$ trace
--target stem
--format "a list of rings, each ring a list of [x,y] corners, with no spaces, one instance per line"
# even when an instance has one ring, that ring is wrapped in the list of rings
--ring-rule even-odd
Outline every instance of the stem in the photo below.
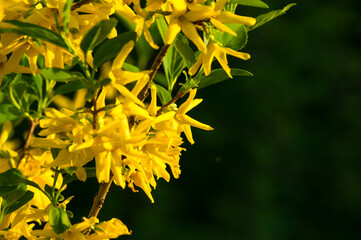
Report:
[[[97,129],[97,113],[98,115],[97,105],[96,98],[97,94],[95,94],[93,98],[93,108],[94,108],[92,112],[93,118],[93,129]]]
[[[73,4],[71,7],[71,11],[77,10],[76,9],[81,7],[81,6],[89,3],[93,1],[94,0],[82,0],[78,2]]]
[[[186,93],[186,91],[180,91],[174,98],[167,103],[162,106],[157,112],[157,116],[161,114],[164,109],[173,103],[180,98],[182,98]]]
[[[34,131],[37,125],[38,125],[38,121],[30,120],[30,124],[31,124],[28,136],[27,137],[26,141],[23,148],[20,150],[19,155],[19,160],[17,164],[17,166],[18,168],[21,161],[25,156],[26,152],[28,149],[30,144],[30,140],[34,133]]]
[[[151,68],[151,72],[149,76],[149,80],[145,87],[144,87],[138,95],[138,100],[139,98],[142,102],[147,96],[147,93],[151,83],[153,80],[158,70],[162,63],[162,61],[166,54],[170,46],[171,45],[167,44],[165,46],[164,44],[157,56]]]
[[[110,173],[110,177],[109,182],[105,183],[100,183],[98,192],[94,198],[92,206],[88,216],[88,218],[94,217],[98,217],[97,216],[103,206],[106,197],[110,187],[113,181],[114,177],[111,171]],[[96,100],[97,94],[95,94],[93,98],[93,108],[94,108],[92,112],[93,118],[93,129],[97,129],[97,116],[98,112]]]
[[[110,173],[110,178],[108,183],[100,183],[99,188],[99,190],[95,197],[94,196],[93,204],[88,216],[88,219],[92,217],[96,217],[103,206],[106,196],[113,181],[114,177],[112,173]]]
[[[52,194],[53,200],[56,199],[56,200],[58,199],[54,197],[57,196],[53,193],[55,193],[55,191],[56,184],[59,174],[58,166],[55,171],[55,174],[53,182],[52,190]],[[59,191],[60,193],[60,190]]]

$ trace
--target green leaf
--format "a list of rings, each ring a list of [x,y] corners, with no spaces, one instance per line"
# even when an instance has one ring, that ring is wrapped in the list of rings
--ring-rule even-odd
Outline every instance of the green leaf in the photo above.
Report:
[[[168,25],[165,20],[163,16],[158,16],[156,19],[156,24],[159,32],[163,40],[164,43],[166,33],[168,28]]]
[[[50,196],[53,196],[53,192],[54,192],[53,188],[47,184],[45,184],[44,189],[46,193]]]
[[[84,167],[85,170],[87,175],[87,178],[92,178],[96,177],[96,168],[94,167]]]
[[[269,6],[265,3],[263,1],[257,0],[230,0],[229,2],[230,4],[235,3],[241,5],[254,7],[263,8],[269,8]]]
[[[4,205],[5,210],[2,215],[10,213],[18,209],[24,205],[28,202],[33,198],[33,192],[27,191],[27,187],[23,180],[25,180],[20,170],[16,169],[11,169],[7,171],[0,174],[0,182],[1,196],[6,204]]]
[[[124,70],[132,72],[140,72],[140,69],[138,67],[128,63],[124,62],[122,67],[123,67]]]
[[[180,34],[178,34],[176,39],[175,40],[174,45],[180,55],[181,55],[185,62],[188,68],[191,68],[196,61],[195,53],[194,52],[191,47],[190,47],[188,42],[184,36]]]
[[[86,56],[88,51],[92,50],[97,46],[103,41],[105,40],[117,23],[116,19],[113,18],[109,20],[103,20],[99,22],[86,33],[82,40],[80,44],[80,47]]]
[[[76,173],[77,169],[77,167],[75,166],[71,166],[73,167],[69,167],[59,170],[58,170],[61,174],[65,174],[74,175]]]
[[[16,190],[18,186],[14,185],[12,186],[0,186],[0,196],[3,196],[11,192],[12,191]]]
[[[24,179],[21,180],[21,182],[27,185],[33,186],[34,187],[43,192],[44,192],[42,188],[36,183],[30,180],[24,178]]]
[[[215,36],[215,40],[216,40],[221,43],[224,47],[228,47],[232,49],[237,51],[243,48],[246,44],[248,40],[248,36],[247,31],[244,25],[242,24],[226,24],[229,28],[233,30],[237,35],[238,36],[234,36],[226,32],[224,32],[216,31]]]
[[[108,61],[113,60],[118,54],[121,50],[124,45],[130,41],[136,39],[136,33],[133,31],[129,31],[118,35],[117,37],[107,40],[97,48],[97,50],[93,53],[94,59],[94,63],[93,61],[94,68],[97,68],[102,65]]]
[[[68,184],[76,180],[77,180],[77,176],[74,174],[72,175],[66,174],[63,179],[63,185]]]
[[[219,68],[221,69],[216,69],[212,71],[211,72],[208,76],[203,76],[205,77],[200,80],[197,81],[199,81],[198,85],[200,89],[201,88],[207,87],[214,84],[230,79],[226,72],[223,69]],[[234,77],[238,77],[245,76],[250,77],[248,76],[253,76],[252,73],[249,72],[245,70],[232,68],[231,71],[231,75]]]
[[[67,44],[62,37],[62,36],[48,29],[34,24],[22,22],[17,20],[7,20],[9,21],[4,21],[11,24],[15,26],[17,26],[17,28],[0,28],[0,33],[10,32],[13,33],[21,35],[26,35],[34,38],[43,40],[52,43],[65,49],[69,50],[69,48]]]
[[[69,71],[64,69],[58,68],[46,68],[41,70],[41,75],[45,78],[50,80],[54,80],[58,82],[69,82],[77,80],[83,79],[84,77],[81,73]]]
[[[159,85],[155,84],[154,85],[156,86],[157,90],[157,95],[160,100],[162,104],[163,105],[167,103],[172,99],[171,95],[166,89]]]
[[[178,52],[174,46],[170,46],[164,59],[163,60],[163,68],[164,68],[167,81],[167,89],[172,90],[179,76],[182,72],[186,66],[186,64],[182,57]]]
[[[14,106],[11,104],[4,103],[0,104],[0,125],[7,121],[11,121],[12,122],[21,118],[24,116],[22,112],[21,112]]]
[[[73,0],[66,0],[66,2],[64,6],[63,13],[63,29],[66,34],[67,36],[69,32],[69,24],[71,12],[71,7],[73,3]]]
[[[7,207],[6,211],[6,215],[7,214],[11,213],[17,210],[23,206],[30,201],[31,201],[34,196],[34,193],[30,191],[26,191],[22,196],[14,201],[11,205]]]
[[[260,15],[256,17],[256,24],[252,26],[247,26],[247,30],[250,31],[255,29],[272,20],[275,18],[284,14],[292,7],[296,5],[296,3],[293,3],[289,4],[285,7],[282,9],[272,11],[265,14]]]
[[[65,232],[66,230],[70,228],[71,224],[68,216],[66,211],[61,207],[58,208],[53,206],[50,210],[49,213],[49,221],[50,225],[55,233],[60,235],[61,234]]]
[[[20,170],[16,169],[10,169],[0,174],[0,186],[16,186],[20,184],[21,184],[21,179],[24,179],[23,175]]]
[[[97,84],[98,88],[100,88],[107,85],[111,83],[113,81],[109,78],[104,78],[106,79],[100,80]]]
[[[72,82],[70,82],[66,84],[60,86],[56,88],[54,92],[54,96],[61,94],[65,94],[67,93],[74,92],[80,89],[87,88],[87,87],[82,81],[78,80]]]

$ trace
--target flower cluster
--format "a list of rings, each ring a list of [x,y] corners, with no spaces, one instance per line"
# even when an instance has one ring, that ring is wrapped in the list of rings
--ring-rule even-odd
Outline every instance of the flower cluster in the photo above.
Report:
[[[233,72],[228,64],[227,54],[247,61],[251,55],[237,51],[245,45],[247,37],[237,35],[241,31],[246,36],[246,28],[256,24],[256,19],[235,14],[238,1],[220,0],[77,0],[0,0],[0,98],[19,113],[18,119],[10,119],[15,125],[25,118],[32,124],[22,144],[13,139],[12,122],[0,120],[2,127],[0,138],[0,239],[108,239],[132,233],[121,221],[114,218],[105,222],[99,222],[97,216],[109,187],[112,183],[123,188],[128,187],[136,192],[140,187],[153,203],[151,191],[156,187],[159,177],[169,181],[171,177],[178,178],[180,174],[180,159],[185,139],[190,143],[194,143],[191,127],[208,130],[213,128],[188,116],[188,112],[201,103],[202,99],[195,98],[198,84],[213,84],[220,80],[212,78],[212,64],[215,57],[222,67],[224,75],[232,78]],[[68,184],[76,180],[86,181],[89,177],[96,177],[101,186],[89,214],[81,223],[70,224],[71,213],[67,208],[67,204],[73,197],[65,198],[62,194]],[[141,69],[134,65],[134,48],[142,49],[145,45],[154,51],[159,51],[154,61]],[[156,75],[163,62],[166,81],[160,75]],[[263,3],[258,0],[247,4],[258,6]],[[175,102],[184,96],[188,97],[180,104]],[[202,83],[202,79],[207,79],[212,83]],[[236,69],[246,75],[251,73]],[[180,76],[183,71],[185,79]]]

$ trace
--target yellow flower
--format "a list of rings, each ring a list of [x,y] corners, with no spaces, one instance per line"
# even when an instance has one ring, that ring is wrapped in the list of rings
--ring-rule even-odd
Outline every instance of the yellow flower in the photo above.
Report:
[[[0,21],[2,21],[5,16],[6,12],[7,9],[16,5],[20,2],[23,2],[23,0],[0,0]]]
[[[40,148],[34,148],[29,151],[29,153],[23,161],[22,160],[17,168],[21,171],[25,178],[32,181],[36,183],[44,190],[46,184],[47,185],[52,186],[54,182],[54,176],[53,178],[54,172],[48,167],[44,167],[48,164],[53,160],[52,154],[48,151],[43,152]],[[36,207],[39,209],[44,209],[50,204],[50,200],[38,189],[32,186],[28,186],[28,190],[34,192],[34,198],[30,201],[31,205]],[[62,181],[62,177],[60,174],[55,185],[57,189],[61,187]]]
[[[230,71],[231,71],[228,65],[227,57],[226,54],[228,54],[244,60],[248,60],[250,57],[249,53],[238,52],[230,48],[224,47],[219,46],[217,43],[213,42],[209,42],[208,45],[208,50],[205,54],[203,51],[198,57],[197,61],[196,62],[189,70],[189,74],[194,76],[202,64],[203,65],[203,69],[206,76],[210,74],[211,70],[211,65],[214,57],[217,57],[216,58],[230,78],[232,78]]]
[[[58,107],[59,108],[66,108],[70,110],[75,111],[76,109],[84,107],[86,102],[85,100],[85,96],[86,96],[88,90],[86,89],[81,89],[77,91],[76,91],[72,100],[67,97],[62,95],[58,95],[54,98],[53,103],[55,103]]]
[[[2,129],[0,135],[0,173],[4,172],[10,169],[15,163],[13,159],[18,156],[17,152],[14,150],[18,147],[18,142],[15,140],[10,140],[9,137],[10,132],[11,133],[12,129],[12,125],[10,121],[7,121],[3,123]]]
[[[147,11],[141,8],[140,4],[140,0],[136,0],[138,1],[133,1],[134,5],[134,10],[136,14],[131,18],[130,17],[130,21],[134,22],[136,26],[135,29],[136,34],[137,32],[137,40],[140,37],[142,32],[143,32],[145,38],[152,48],[157,49],[159,48],[155,43],[149,30],[150,26],[154,21],[155,19],[154,15],[150,17],[150,13]]]
[[[196,26],[190,21],[186,17],[188,2],[185,0],[170,0],[168,5],[166,9],[172,12],[169,21],[169,26],[165,38],[165,44],[172,44],[177,34],[181,31],[195,44],[200,51],[205,51],[207,50],[206,46],[201,38],[197,32]],[[200,13],[199,11],[192,11],[187,15],[196,15]],[[202,20],[203,15],[199,16]]]
[[[106,239],[113,238],[117,238],[118,236],[125,235],[130,235],[131,233],[126,226],[119,219],[113,218],[112,219],[108,221],[102,222],[96,225],[97,228],[95,228],[95,234],[91,234],[88,239],[95,240]]]
[[[174,0],[169,0],[165,9],[172,12],[172,13],[169,19],[169,27],[165,37],[165,44],[172,44],[177,34],[181,31],[195,44],[200,51],[205,52],[207,51],[205,44],[197,32],[197,28],[202,30],[205,25],[201,25],[203,21],[209,21],[217,28],[222,31],[225,31],[233,35],[237,34],[224,24],[230,23],[234,23],[250,25],[254,25],[256,20],[254,18],[250,17],[239,16],[228,11],[222,11],[228,0],[222,0],[215,2],[211,2],[210,6],[199,4],[205,2],[204,0],[198,1]]]
[[[113,80],[112,84],[118,84],[125,85],[127,84],[143,78],[147,76],[150,72],[151,71],[134,72],[126,71],[122,69],[125,61],[127,57],[130,53],[134,47],[134,41],[130,41],[123,46],[121,50],[117,55],[112,64],[109,63],[109,62],[104,65],[102,69],[102,74],[104,77],[108,77]]]
[[[188,99],[180,106],[176,112],[175,118],[180,125],[180,127],[178,131],[184,131],[189,142],[192,144],[194,143],[193,136],[192,138],[191,126],[199,128],[205,130],[209,131],[214,129],[211,126],[204,124],[186,115],[186,113],[196,106],[202,102],[202,99],[194,99],[195,95],[196,95],[197,89],[194,89],[190,91]]]
[[[215,14],[210,18],[210,22],[218,29],[221,31],[224,31],[229,33],[235,36],[237,35],[236,33],[225,25],[223,25],[229,23],[244,24],[249,26],[253,26],[256,22],[256,19],[251,17],[241,16],[238,15],[228,11],[222,11],[227,3],[229,1],[227,0],[218,0],[216,3],[212,2],[212,6],[214,6],[214,12]]]
[[[104,222],[100,223],[98,219],[94,217],[91,218],[71,226],[67,231],[60,235],[56,234],[53,230],[48,227],[42,230],[34,230],[30,233],[34,236],[41,237],[53,238],[67,240],[107,240],[111,238],[116,238],[122,235],[127,235],[131,234],[127,227],[119,220],[114,218],[109,221]],[[83,232],[86,230],[90,228],[95,230],[89,235]]]

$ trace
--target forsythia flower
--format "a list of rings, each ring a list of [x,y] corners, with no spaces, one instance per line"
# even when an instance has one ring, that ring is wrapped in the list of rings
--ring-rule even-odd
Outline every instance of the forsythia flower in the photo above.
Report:
[[[219,31],[236,36],[235,32],[226,25],[230,23],[252,26],[256,23],[254,18],[237,15],[227,10],[228,0],[209,1],[205,0],[118,0],[74,1],[69,15],[65,15],[67,0],[0,0],[0,57],[0,86],[4,76],[11,73],[19,73],[37,76],[34,96],[24,108],[32,109],[22,115],[38,120],[41,131],[37,133],[32,129],[24,147],[19,151],[9,138],[12,128],[11,122],[4,122],[0,136],[0,174],[14,167],[20,171],[25,180],[27,193],[32,199],[25,199],[22,207],[7,211],[7,194],[1,194],[0,202],[0,213],[5,213],[0,224],[0,238],[15,240],[22,239],[105,240],[132,233],[121,221],[115,218],[101,223],[95,216],[73,225],[68,222],[64,223],[64,231],[58,232],[54,225],[54,210],[64,210],[71,197],[65,200],[60,193],[73,178],[73,170],[80,181],[87,180],[87,163],[95,163],[95,174],[99,183],[113,183],[123,188],[127,186],[136,193],[140,187],[153,203],[152,192],[160,178],[170,181],[171,175],[177,179],[181,172],[179,164],[185,139],[193,145],[192,127],[210,131],[212,127],[190,117],[188,113],[203,100],[195,98],[198,89],[185,88],[189,96],[179,107],[174,103],[178,95],[166,104],[157,103],[157,86],[152,82],[167,51],[181,31],[191,41],[200,52],[193,66],[189,68],[189,74],[194,75],[202,65],[205,75],[210,75],[212,62],[215,57],[227,74],[232,78],[226,54],[246,60],[251,56],[223,46],[214,40],[212,32]],[[123,27],[119,24],[100,38],[96,35],[88,50],[84,51],[86,33],[99,22],[112,18],[122,19],[134,25],[135,38],[125,43],[117,54],[108,53],[113,49],[102,50],[110,41],[102,42],[105,37],[114,38]],[[132,60],[129,56],[142,34],[152,48],[159,49],[152,36],[154,24],[159,17],[164,18],[167,26],[158,26],[165,44],[149,71],[128,72]],[[44,27],[51,38],[56,33],[67,45],[66,49],[57,45],[55,40],[51,43],[36,35],[18,35],[6,29],[18,27],[7,22],[13,20]],[[79,78],[63,79],[59,87],[57,76],[75,71]],[[49,76],[40,68],[44,67],[51,70],[55,77]],[[73,99],[57,93],[75,92]],[[144,93],[149,87],[151,91],[148,103]],[[94,105],[90,108],[86,103],[92,96]],[[50,108],[51,101],[61,109]],[[103,60],[107,62],[96,68],[94,66]],[[67,18],[69,31],[65,31]],[[102,29],[95,34],[104,34]],[[24,106],[18,107],[22,112]],[[69,80],[73,85],[67,85]]]
[[[125,225],[119,220],[114,218],[109,221],[104,222],[100,223],[98,219],[94,217],[86,220],[80,223],[73,225],[66,231],[60,235],[56,234],[53,230],[49,228],[42,230],[34,230],[30,233],[34,236],[52,238],[56,239],[71,240],[108,240],[111,238],[116,238],[122,235],[128,235],[131,233]],[[94,232],[89,235],[83,232],[90,228],[94,229]]]
[[[213,42],[209,42],[208,47],[208,51],[205,53],[202,52],[198,57],[197,61],[196,62],[189,70],[189,74],[191,75],[195,75],[201,65],[203,65],[203,69],[206,76],[210,75],[211,69],[211,65],[214,57],[217,57],[216,58],[230,78],[232,78],[232,76],[230,72],[231,71],[228,65],[227,57],[226,54],[228,54],[244,60],[248,60],[250,57],[249,53],[238,52],[230,48],[224,47],[219,46],[218,44]]]

